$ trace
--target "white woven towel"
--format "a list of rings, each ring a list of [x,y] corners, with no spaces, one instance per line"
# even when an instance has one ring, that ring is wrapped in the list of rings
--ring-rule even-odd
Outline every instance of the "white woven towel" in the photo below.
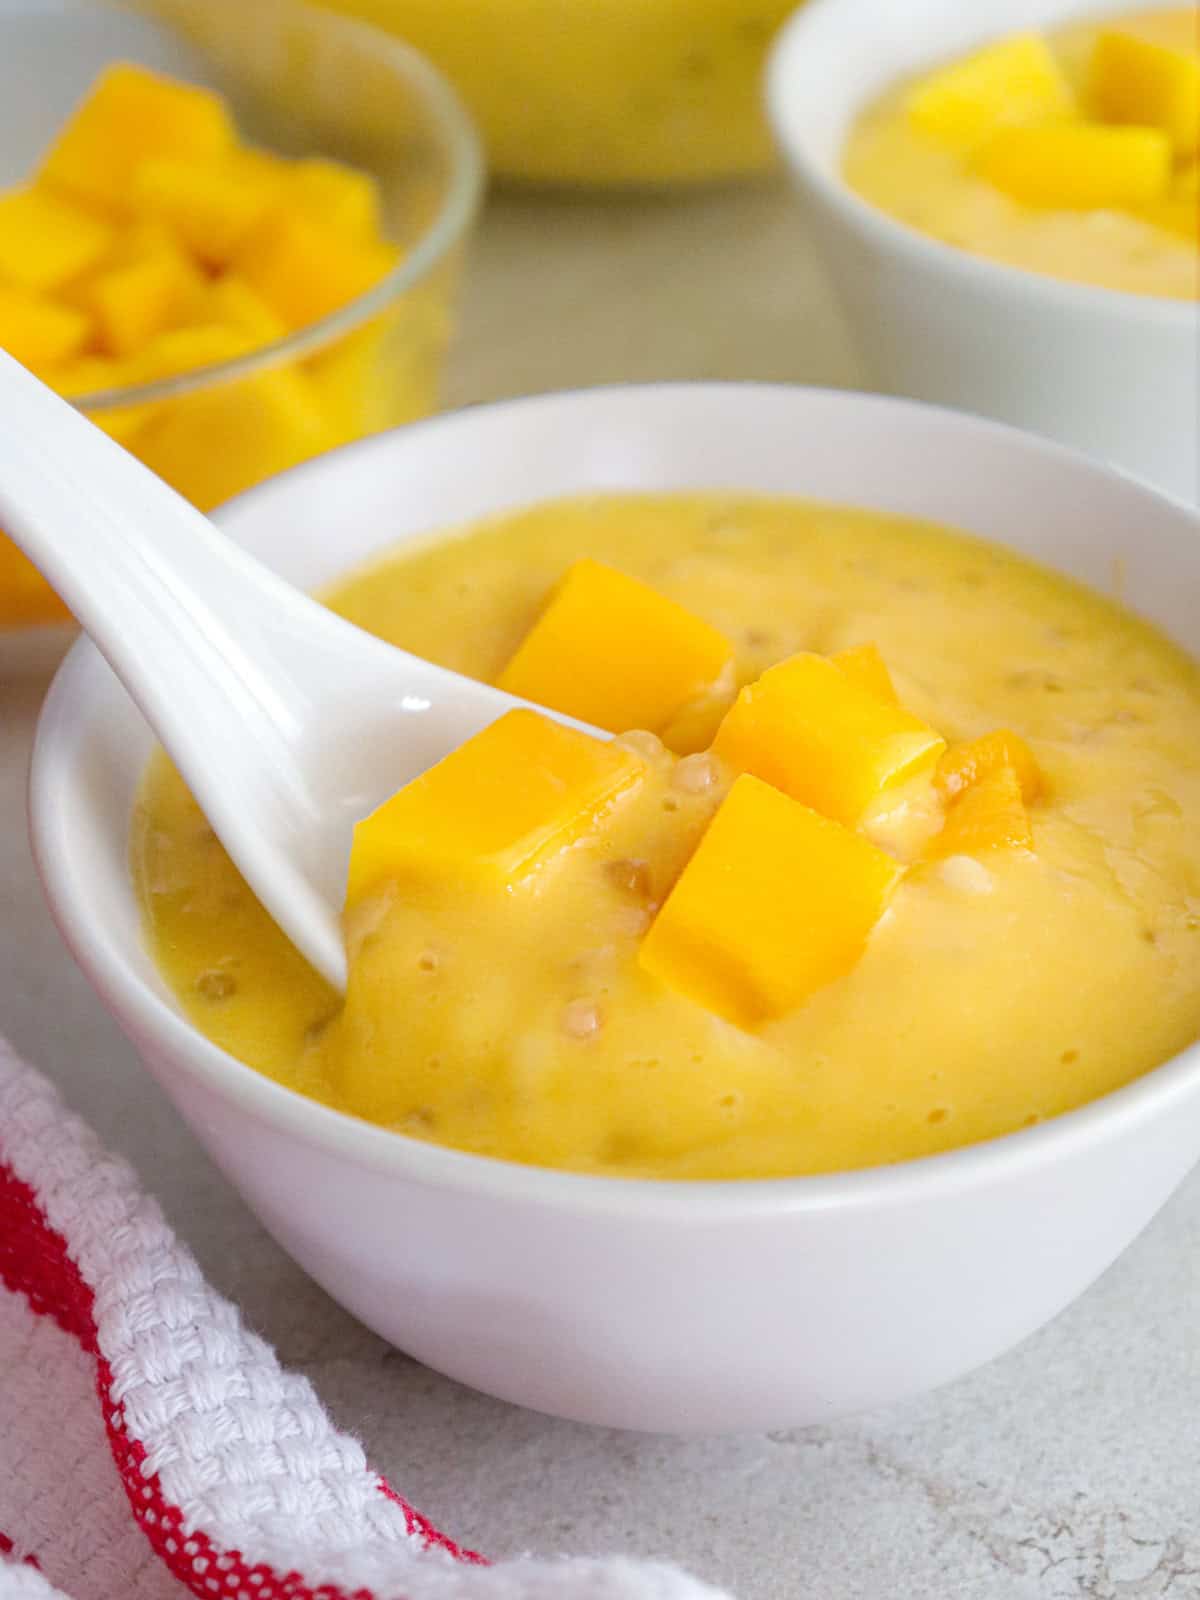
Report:
[[[307,1380],[283,1371],[270,1347],[244,1327],[235,1308],[213,1291],[125,1164],[109,1155],[40,1075],[20,1063],[0,1040],[0,1600],[165,1600],[189,1592],[203,1600],[723,1600],[716,1590],[669,1567],[618,1559],[523,1559],[490,1566],[431,1527],[366,1462],[358,1443],[335,1430]]]

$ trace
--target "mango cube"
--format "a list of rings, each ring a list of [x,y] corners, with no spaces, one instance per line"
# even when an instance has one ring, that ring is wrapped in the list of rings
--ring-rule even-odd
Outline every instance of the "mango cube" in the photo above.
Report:
[[[89,320],[82,313],[21,289],[6,287],[0,283],[0,347],[24,365],[38,373],[72,358],[82,349],[90,334]]]
[[[169,256],[190,265],[173,236],[157,222],[142,220],[119,226],[115,229],[111,247],[87,271],[71,280],[58,291],[59,299],[84,309],[92,286],[101,275],[149,260]]]
[[[1016,127],[1002,130],[981,150],[977,162],[978,174],[1023,205],[1067,210],[1116,209],[1148,203],[1166,194],[1171,167],[1171,148],[1167,135],[1158,129],[1078,123],[1043,127]]]
[[[17,547],[0,532],[0,626],[30,626],[67,619],[70,613],[39,572]]]
[[[307,326],[331,314],[377,285],[395,265],[399,254],[393,246],[350,237],[300,213],[276,209],[254,229],[237,255],[237,268],[246,282],[292,329]]]
[[[268,371],[159,403],[157,416],[137,439],[137,453],[141,460],[202,510],[208,510],[265,478],[300,463],[327,448],[331,440],[327,420],[316,395],[304,375],[292,369]],[[187,329],[178,333],[192,335],[211,330]],[[160,344],[178,336],[166,334]]]
[[[237,177],[252,182],[274,198],[282,194],[292,163],[285,158],[271,151],[254,146],[239,144],[223,157],[221,164],[224,169]]]
[[[328,159],[313,158],[294,162],[289,168],[283,190],[284,202],[343,234],[376,237],[382,232],[381,207],[378,185],[371,174]]]
[[[512,710],[398,792],[355,828],[346,899],[348,908],[396,876],[435,875],[482,889],[505,890],[590,829],[603,812],[641,780],[646,765],[632,752],[561,725],[533,711]]]
[[[57,289],[92,266],[109,250],[115,236],[110,225],[67,199],[33,186],[0,193],[0,280],[31,290],[47,292]]]
[[[1033,834],[1022,794],[1020,777],[1012,766],[1002,765],[989,772],[963,791],[950,806],[942,832],[933,840],[928,853],[934,859],[955,855],[977,855],[984,851],[1001,848],[1033,850]]]
[[[212,284],[208,294],[208,314],[212,321],[223,324],[252,338],[256,344],[270,344],[284,337],[288,330],[281,318],[235,273],[225,272]]]
[[[1001,768],[1009,767],[1016,773],[1024,802],[1033,802],[1042,791],[1043,782],[1041,771],[1027,743],[1012,730],[999,729],[978,738],[952,745],[939,760],[935,775],[935,785],[944,798],[954,799],[970,787]]]
[[[116,358],[128,357],[145,348],[158,334],[189,319],[202,304],[206,286],[197,269],[179,251],[167,250],[97,274],[80,290],[79,297],[94,319],[96,342],[102,351]]]
[[[215,92],[158,75],[132,63],[117,63],[102,73],[46,154],[40,172],[41,179],[53,187],[122,217],[132,209],[134,174],[152,148],[156,159],[215,160],[235,146],[235,131],[224,101]]]
[[[78,402],[126,388],[141,381],[134,363],[86,353],[55,367],[48,378],[58,394]],[[101,410],[88,409],[89,420],[120,443],[129,446],[140,429],[158,413],[154,402],[125,405],[105,405]]]
[[[396,311],[391,309],[349,333],[306,361],[305,370],[321,399],[337,444],[386,428],[396,420],[396,385],[395,364],[390,358],[394,345]],[[432,402],[416,411],[432,410]]]
[[[1135,209],[1136,213],[1146,222],[1174,233],[1200,246],[1200,160],[1194,159],[1176,170],[1167,196]]]
[[[718,731],[713,750],[737,770],[751,773],[830,818],[852,827],[872,800],[884,790],[932,766],[946,746],[944,740],[924,722],[899,706],[888,704],[823,657],[804,652],[773,667],[741,692]]]
[[[1200,247],[1200,199],[1194,194],[1177,191],[1162,199],[1136,208],[1137,214],[1143,221],[1177,235]]]
[[[1113,29],[1100,32],[1090,62],[1087,96],[1097,115],[1105,122],[1157,127],[1167,135],[1176,153],[1187,155],[1200,147],[1200,49],[1190,52],[1174,49],[1136,34]]]
[[[710,690],[732,661],[733,647],[717,629],[640,581],[586,557],[575,562],[553,592],[542,613],[496,681],[501,688],[612,732],[640,729],[660,732],[688,702]]]
[[[738,777],[639,948],[642,969],[707,1009],[747,1030],[798,1008],[819,988],[846,974],[861,957],[870,934],[903,872],[895,861],[863,837],[792,799],[754,777]]]
[[[200,322],[165,331],[148,344],[129,362],[129,381],[143,383],[190,372],[232,361],[255,350],[257,341],[251,334],[227,323]]]
[[[58,393],[77,402],[126,388],[138,382],[137,370],[132,363],[87,353],[54,368],[48,379]],[[89,420],[120,443],[129,447],[144,425],[157,415],[156,403],[106,405],[101,409],[88,409]]]
[[[141,215],[161,222],[196,259],[212,267],[224,267],[230,263],[272,202],[277,183],[256,177],[230,164],[155,157],[141,163],[133,176],[133,202]]]
[[[905,105],[911,127],[957,150],[970,150],[1003,125],[1049,121],[1071,115],[1074,108],[1073,96],[1047,41],[1038,33],[1025,33],[994,43],[921,79],[910,91]]]
[[[96,355],[87,354],[67,362],[56,371],[54,377],[54,389],[66,398],[75,399],[88,397],[126,386],[138,380],[129,364]]]
[[[899,702],[889,671],[876,645],[870,643],[848,648],[832,655],[830,659],[846,676],[887,704],[897,706]]]

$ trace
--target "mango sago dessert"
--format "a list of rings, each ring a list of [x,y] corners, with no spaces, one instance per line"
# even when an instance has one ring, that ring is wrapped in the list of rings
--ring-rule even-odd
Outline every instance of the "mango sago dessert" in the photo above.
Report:
[[[1124,292],[1178,299],[1200,298],[1200,12],[1191,6],[1138,12],[998,39],[966,56],[890,88],[863,112],[852,129],[843,156],[844,178],[865,200],[925,233],[971,253],[1031,271]]]
[[[1170,641],[1114,603],[1013,553],[939,526],[819,503],[714,495],[605,496],[533,506],[444,538],[415,542],[341,582],[328,603],[356,624],[450,668],[507,687],[526,701],[404,786],[355,828],[343,912],[350,981],[342,998],[308,967],[254,899],[165,757],[154,758],[134,817],[131,857],[151,951],[186,1016],[219,1047],[290,1088],[410,1137],[517,1162],[598,1174],[733,1179],[824,1172],[893,1163],[1012,1132],[1080,1105],[1136,1078],[1200,1037],[1200,668]]]
[[[288,157],[242,142],[225,101],[214,91],[118,62],[99,77],[25,183],[0,193],[0,346],[61,394],[82,406],[96,423],[205,511],[262,479],[332,446],[431,410],[438,339],[421,338],[401,322],[433,315],[396,304],[342,327],[321,327],[384,283],[402,256],[385,231],[384,198],[373,175],[325,156]],[[58,602],[17,550],[0,536],[0,624],[40,621],[60,613]]]

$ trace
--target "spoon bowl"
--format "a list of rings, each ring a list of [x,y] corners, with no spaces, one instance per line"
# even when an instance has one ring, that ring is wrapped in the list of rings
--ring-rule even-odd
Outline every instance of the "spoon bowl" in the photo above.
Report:
[[[346,959],[339,922],[353,825],[406,782],[520,701],[377,640],[304,595],[221,534],[204,515],[6,354],[0,351],[0,523],[64,599],[153,727],[229,854],[264,906],[310,962],[338,989],[346,988]]]

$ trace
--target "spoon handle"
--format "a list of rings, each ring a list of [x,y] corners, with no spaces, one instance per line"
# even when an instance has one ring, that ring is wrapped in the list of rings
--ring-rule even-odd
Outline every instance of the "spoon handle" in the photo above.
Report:
[[[303,744],[310,740],[331,658],[360,657],[370,640],[260,565],[164,482],[10,357],[0,351],[0,524],[65,601],[143,712],[238,864],[254,883],[253,861],[265,834],[292,850],[301,889],[321,899],[311,871],[311,842],[319,830],[319,804],[307,780]],[[343,954],[331,945],[318,964],[340,977]]]
[[[0,350],[0,525],[54,587],[155,725],[182,720],[180,700],[194,674],[209,687],[200,698],[233,704],[271,726],[288,719],[275,687],[278,656],[257,647],[265,606],[276,607],[309,627],[330,621],[329,614],[249,557],[172,488],[5,353]]]

